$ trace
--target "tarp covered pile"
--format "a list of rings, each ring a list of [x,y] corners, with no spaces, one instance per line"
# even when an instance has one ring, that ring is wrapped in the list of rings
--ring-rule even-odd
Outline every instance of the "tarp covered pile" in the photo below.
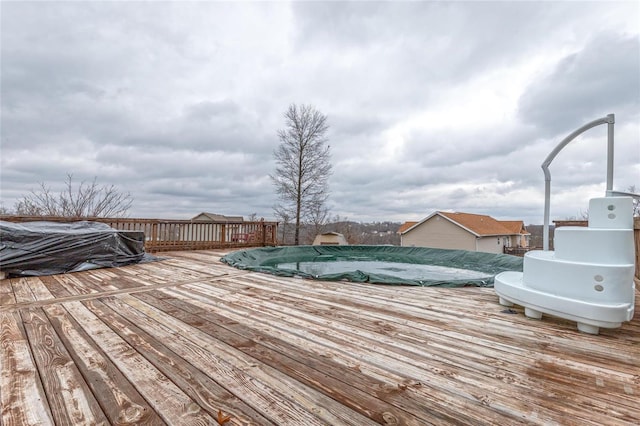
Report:
[[[149,256],[145,255],[144,246],[145,237],[143,231],[119,231],[103,223],[83,221],[67,223],[46,222],[42,221],[17,223],[0,221],[0,271],[9,276],[39,276],[80,271],[104,267],[115,267],[138,263],[143,260],[152,260]]]

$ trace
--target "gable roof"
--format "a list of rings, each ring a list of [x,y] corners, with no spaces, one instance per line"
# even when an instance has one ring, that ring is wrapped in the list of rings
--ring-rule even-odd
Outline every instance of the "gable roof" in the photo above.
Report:
[[[501,235],[505,235],[512,234],[512,232],[491,216],[466,213],[459,213],[437,212],[442,216],[447,218],[478,236]]]
[[[403,223],[398,230],[397,233],[400,234],[404,233],[404,232],[418,223],[417,221],[408,221],[404,223]]]
[[[523,221],[499,221],[505,228],[511,231],[511,233],[515,234],[530,235],[530,234],[526,229]]]
[[[398,232],[404,234],[415,228],[437,215],[451,222],[477,236],[515,235],[520,234],[523,228],[523,221],[498,221],[490,216],[467,213],[455,212],[448,212],[436,211],[421,221],[416,223],[403,229],[404,225],[411,223],[406,221]],[[521,224],[522,228],[516,229],[515,223]]]
[[[190,219],[193,221],[200,221],[223,222],[241,222],[245,219],[241,216],[227,216],[218,214],[203,212]]]

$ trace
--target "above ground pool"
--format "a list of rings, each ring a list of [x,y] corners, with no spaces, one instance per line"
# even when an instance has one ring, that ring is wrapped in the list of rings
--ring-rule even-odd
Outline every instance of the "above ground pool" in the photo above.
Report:
[[[237,251],[224,256],[221,261],[237,268],[268,273],[281,276],[297,276],[313,279],[335,281],[342,280],[383,284],[456,287],[465,286],[493,287],[494,276],[503,271],[522,271],[522,258],[509,255],[467,251],[414,247],[376,246],[297,246],[260,248]]]

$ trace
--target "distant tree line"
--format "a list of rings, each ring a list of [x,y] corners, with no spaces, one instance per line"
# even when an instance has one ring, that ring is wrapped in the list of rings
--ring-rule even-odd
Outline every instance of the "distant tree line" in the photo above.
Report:
[[[400,237],[397,232],[402,223],[396,222],[373,222],[367,223],[351,221],[336,216],[331,219],[319,227],[314,224],[303,224],[300,229],[299,244],[312,244],[316,235],[325,232],[337,232],[343,234],[348,243],[354,245],[360,244],[365,245],[400,245]],[[288,245],[295,245],[293,224],[285,224],[280,222],[279,227],[278,240],[279,244]]]

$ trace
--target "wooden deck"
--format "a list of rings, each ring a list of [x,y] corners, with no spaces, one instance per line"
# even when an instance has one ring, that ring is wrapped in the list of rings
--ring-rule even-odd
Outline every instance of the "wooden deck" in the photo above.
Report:
[[[283,278],[233,269],[219,262],[220,251],[169,252],[165,261],[57,276],[0,280],[0,341],[2,425],[160,424],[189,425],[244,424],[268,425],[469,424],[551,424],[574,425],[637,424],[640,418],[640,315],[617,330],[603,330],[599,337],[577,333],[574,323],[545,317],[541,322],[525,318],[521,309],[509,310],[499,305],[492,289],[465,288],[451,289],[386,286]]]

